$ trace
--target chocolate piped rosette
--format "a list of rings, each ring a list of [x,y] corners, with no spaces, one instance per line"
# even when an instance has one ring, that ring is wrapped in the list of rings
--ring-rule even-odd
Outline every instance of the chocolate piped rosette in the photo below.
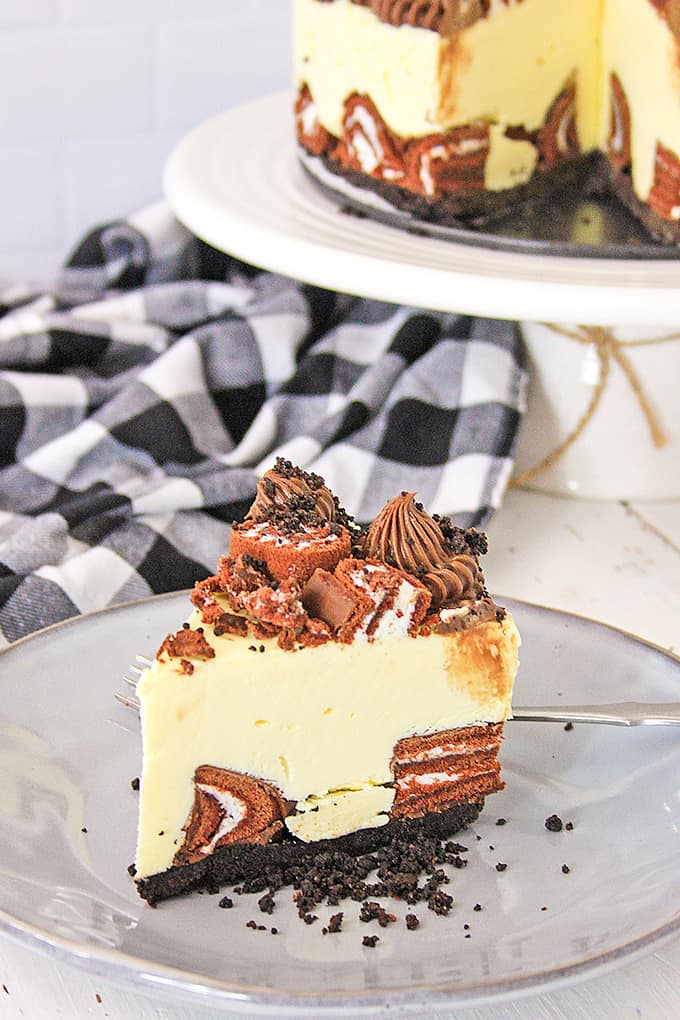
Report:
[[[489,597],[478,558],[487,550],[484,535],[428,513],[407,491],[390,500],[367,529],[359,529],[321,479],[280,459],[261,479],[255,501],[244,521],[233,526],[229,554],[220,560],[216,574],[197,583],[191,597],[194,611],[178,631],[163,638],[153,663],[138,682],[144,748],[136,870],[139,893],[151,903],[195,888],[252,879],[269,868],[291,866],[329,848],[360,854],[423,834],[445,837],[470,824],[481,812],[486,796],[503,787],[498,756],[518,662],[519,637],[512,618]]]
[[[394,207],[424,221],[480,226],[541,200],[556,198],[566,185],[609,187],[663,242],[680,243],[680,0],[368,0],[295,0],[295,124],[302,163],[314,178],[344,196],[363,197],[366,210]]]

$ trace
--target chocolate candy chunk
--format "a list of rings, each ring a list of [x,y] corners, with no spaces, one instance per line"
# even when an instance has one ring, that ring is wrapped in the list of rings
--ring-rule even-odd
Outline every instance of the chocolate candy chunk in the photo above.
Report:
[[[309,615],[322,620],[328,624],[333,630],[337,630],[348,621],[357,606],[357,602],[350,591],[343,586],[334,576],[324,569],[317,568],[305,585],[301,597],[302,604]]]
[[[244,636],[248,633],[248,621],[245,617],[225,612],[216,621],[214,629],[215,636],[219,637],[225,634],[234,634]]]

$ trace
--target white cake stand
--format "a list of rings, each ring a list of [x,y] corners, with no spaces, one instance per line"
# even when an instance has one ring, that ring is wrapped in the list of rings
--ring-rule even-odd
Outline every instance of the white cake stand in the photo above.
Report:
[[[323,194],[299,167],[293,134],[291,93],[279,93],[215,117],[188,134],[172,153],[165,170],[165,194],[176,215],[190,230],[216,248],[258,266],[328,288],[374,298],[440,310],[516,320],[576,322],[586,325],[639,325],[672,329],[680,326],[680,260],[621,260],[514,253],[414,234],[342,212],[343,201]]]

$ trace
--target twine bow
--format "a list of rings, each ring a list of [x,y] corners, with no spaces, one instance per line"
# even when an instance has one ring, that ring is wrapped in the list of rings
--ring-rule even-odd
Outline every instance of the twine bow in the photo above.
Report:
[[[601,401],[608,383],[612,360],[621,368],[630,385],[648,425],[654,446],[660,450],[669,440],[661,425],[657,415],[645,393],[640,379],[629,357],[625,352],[625,348],[649,346],[680,341],[680,333],[657,338],[625,341],[618,340],[609,328],[582,326],[568,328],[545,322],[548,328],[561,335],[584,345],[592,345],[596,351],[600,366],[599,378],[587,407],[574,428],[563,441],[536,465],[513,477],[509,486],[516,488],[527,484],[558,461],[583,433],[592,419]]]

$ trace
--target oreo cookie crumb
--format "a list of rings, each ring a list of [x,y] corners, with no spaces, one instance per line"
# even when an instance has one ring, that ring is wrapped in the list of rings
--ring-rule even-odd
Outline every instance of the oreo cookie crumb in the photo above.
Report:
[[[371,936],[364,936],[362,940],[362,946],[369,948],[375,948],[379,941],[379,936],[375,935]]]
[[[504,872],[507,868],[508,867],[507,863],[498,862],[495,866],[497,872]]]
[[[564,731],[569,732],[573,730],[574,726],[573,722],[567,722],[564,727]]]
[[[272,936],[273,935],[278,935],[278,929],[275,927],[270,928]]]
[[[563,864],[561,868],[562,873],[566,875],[570,873],[571,869],[570,868],[567,864]]]
[[[271,891],[270,891],[258,900],[258,905],[261,912],[271,915],[274,911],[275,905],[275,901]]]
[[[449,841],[444,844],[444,849],[447,854],[454,854],[456,855],[468,852],[468,848],[462,844],[455,842]]]
[[[428,899],[428,908],[436,914],[440,916],[447,916],[453,905],[453,897],[440,890],[436,890]]]
[[[470,933],[467,933],[464,937],[467,939],[469,939],[471,937]]]
[[[390,914],[378,902],[373,902],[365,901],[362,905],[359,916],[360,921],[367,923],[376,919],[381,927],[386,927],[391,923],[396,922],[396,915]]]
[[[501,817],[496,820],[496,826],[503,826],[507,824],[507,819],[503,817]]]
[[[83,834],[87,834],[88,833],[88,829],[87,828],[83,826],[81,829],[81,831]]]
[[[342,926],[344,918],[344,912],[339,912],[339,913],[332,915],[329,920],[328,927],[328,931],[331,933],[338,933],[342,930]]]
[[[417,916],[413,914],[406,914],[405,921],[406,927],[410,932],[415,930],[420,926],[420,922]]]
[[[130,784],[133,791],[137,792],[140,788],[140,780],[138,776],[132,779]]]
[[[470,927],[468,923],[465,923],[463,926],[464,930],[469,930]]]
[[[452,523],[449,517],[432,514],[433,518],[438,525],[444,537],[452,552],[456,554],[470,554],[476,558],[487,553],[488,549],[488,541],[485,534],[473,528],[464,529]]]
[[[359,916],[360,921],[367,923],[373,920],[377,919],[381,910],[384,909],[376,902],[364,902],[362,904]]]
[[[483,908],[482,908],[481,904],[477,903],[476,903],[473,908],[474,911],[478,912],[482,911]]]
[[[541,906],[541,911],[547,911],[547,906],[543,905],[545,906]]]
[[[137,872],[136,866],[133,862],[128,866],[127,870],[129,875],[134,878],[136,876]]]
[[[229,909],[233,908],[234,904],[232,899],[228,896],[225,896],[219,901],[218,906],[222,909]]]
[[[555,832],[560,832],[563,828],[563,823],[561,818],[556,814],[554,814],[545,819],[545,827],[548,831]]]
[[[574,828],[574,823],[570,821],[565,824],[565,827],[566,831],[572,831]]]

